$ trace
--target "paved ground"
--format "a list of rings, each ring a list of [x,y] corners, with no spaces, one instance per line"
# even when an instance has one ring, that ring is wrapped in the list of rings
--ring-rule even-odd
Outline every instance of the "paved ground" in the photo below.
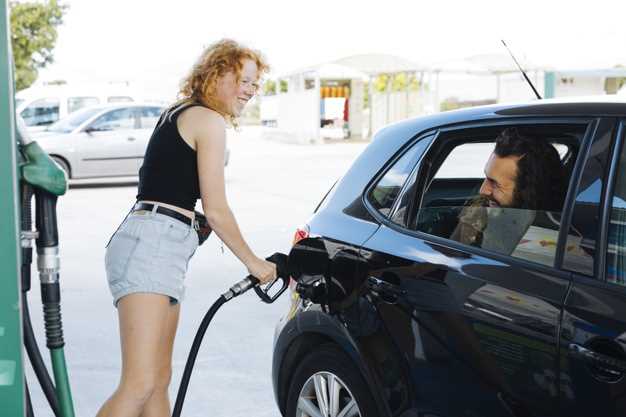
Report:
[[[118,383],[120,359],[117,318],[106,284],[103,265],[104,245],[133,202],[136,191],[136,180],[124,181],[83,181],[74,185],[58,204],[62,265],[61,281],[67,358],[77,416],[93,416]],[[227,171],[227,190],[230,204],[250,245],[261,255],[268,255],[276,251],[288,252],[295,228],[305,222],[326,191],[364,147],[365,143],[337,143],[318,145],[293,145],[261,139],[258,130],[244,128],[241,132],[230,132],[231,161]],[[207,334],[197,361],[183,412],[183,416],[237,417],[241,416],[278,417],[270,379],[272,344],[275,323],[286,310],[287,296],[270,306],[263,304],[251,292],[221,308]],[[222,255],[218,239],[213,235],[192,259],[187,279],[187,298],[182,306],[182,313],[174,354],[174,375],[170,394],[173,402],[193,336],[204,314],[217,297],[233,283],[246,275],[245,269],[227,249]],[[38,285],[34,285],[30,295],[30,309],[40,346],[45,349]],[[36,416],[52,416],[29,368],[27,375],[30,383]]]

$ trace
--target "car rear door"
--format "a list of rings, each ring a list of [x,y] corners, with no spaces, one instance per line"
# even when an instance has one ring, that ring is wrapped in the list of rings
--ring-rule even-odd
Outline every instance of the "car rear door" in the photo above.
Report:
[[[138,138],[139,128],[139,120],[133,107],[112,109],[98,117],[80,133],[80,141],[77,141],[76,154],[79,161],[79,170],[75,170],[77,177],[129,176],[138,174],[138,164],[142,159],[145,151]]]
[[[374,300],[380,317],[407,364],[413,396],[410,415],[430,415],[443,417],[478,416],[558,416],[558,332],[562,307],[570,282],[570,274],[555,268],[558,236],[560,232],[559,213],[533,213],[533,220],[517,231],[511,224],[523,223],[528,214],[521,210],[506,212],[493,222],[504,232],[498,238],[503,241],[518,232],[515,244],[508,249],[477,247],[454,240],[443,232],[452,217],[455,201],[462,200],[477,189],[476,168],[466,162],[474,157],[481,169],[490,153],[479,154],[463,151],[459,162],[448,159],[464,140],[474,146],[472,152],[485,152],[486,139],[506,126],[499,125],[449,129],[439,134],[429,152],[412,174],[389,217],[381,217],[382,227],[364,244],[361,255],[367,262],[370,297]],[[568,136],[581,142],[572,145],[577,154],[582,142],[591,141],[591,121],[585,120],[538,119],[533,121],[517,122],[545,137],[562,129],[568,133],[560,139],[567,145]],[[453,174],[438,176],[447,160]],[[579,157],[566,162],[571,168],[582,163]],[[462,190],[455,195],[449,194],[452,189]],[[437,202],[427,208],[424,202]],[[428,218],[431,226],[425,227]],[[445,181],[451,186],[446,190]]]
[[[156,106],[142,106],[140,107],[136,107],[137,116],[139,120],[139,125],[135,135],[136,141],[134,142],[135,148],[135,154],[142,157],[134,159],[136,173],[141,168],[150,137],[159,119],[163,108]]]
[[[626,156],[625,137],[626,125],[620,120],[614,130],[611,124],[601,132],[590,153],[576,193],[576,202],[572,214],[570,236],[577,236],[586,255],[582,257],[566,251],[562,265],[573,272],[573,284],[566,300],[560,337],[561,353],[561,415],[571,417],[595,415],[605,417],[626,416],[626,298]]]

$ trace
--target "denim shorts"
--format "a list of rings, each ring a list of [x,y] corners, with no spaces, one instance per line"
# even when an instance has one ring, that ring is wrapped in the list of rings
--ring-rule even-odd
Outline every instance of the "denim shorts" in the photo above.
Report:
[[[198,236],[193,226],[154,211],[156,207],[151,211],[137,211],[129,214],[112,237],[106,248],[105,262],[106,274],[114,305],[124,296],[133,293],[154,293],[169,296],[171,303],[175,304],[183,300],[185,291],[184,280],[189,261],[198,247]]]

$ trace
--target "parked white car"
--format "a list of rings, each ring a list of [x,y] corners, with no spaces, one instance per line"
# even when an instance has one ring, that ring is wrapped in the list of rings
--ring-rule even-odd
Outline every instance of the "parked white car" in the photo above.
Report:
[[[72,179],[79,178],[126,176],[136,176],[141,166],[149,139],[163,109],[161,106],[145,104],[128,104],[96,106],[82,109],[51,125],[45,131],[31,134],[40,145]]]

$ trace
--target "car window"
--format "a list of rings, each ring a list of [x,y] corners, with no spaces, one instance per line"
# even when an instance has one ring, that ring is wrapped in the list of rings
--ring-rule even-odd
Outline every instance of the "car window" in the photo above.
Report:
[[[89,119],[94,116],[102,110],[98,108],[83,108],[61,119],[48,127],[47,131],[58,133],[69,133],[80,126]]]
[[[525,161],[532,168],[534,162],[549,165],[546,172],[561,178],[560,182],[550,177],[550,186],[543,188],[543,184],[537,184],[536,177],[527,170],[517,179],[517,161],[510,165],[488,165],[495,147],[497,137],[505,131],[505,127],[460,130],[443,134],[437,139],[409,180],[406,189],[391,218],[396,223],[409,229],[480,248],[496,253],[520,258],[544,265],[554,266],[563,205],[572,164],[576,161],[563,159],[570,152],[577,153],[577,145],[585,133],[585,126],[552,126],[547,127],[537,126],[508,127],[507,131],[528,138],[530,148],[543,150],[537,155]],[[518,184],[536,189],[537,201],[545,201],[544,206],[537,202],[529,204],[524,201],[535,194],[531,192],[519,192]],[[509,143],[517,142],[519,137],[513,136]],[[501,178],[510,178],[508,183]],[[524,158],[532,157],[524,153]]]
[[[46,98],[35,101],[22,110],[20,114],[27,126],[42,126],[51,124],[59,119],[59,99],[55,98]]]
[[[416,159],[421,156],[430,141],[429,137],[420,140],[409,148],[402,156],[397,159],[371,190],[368,195],[368,200],[376,210],[385,216],[389,214],[394,202],[406,180],[416,163]]]
[[[488,143],[465,143],[455,147],[453,149],[435,174],[434,179],[443,178],[457,178],[461,177],[474,178],[480,178],[484,176],[484,166],[485,162],[493,150],[494,142]]]
[[[563,268],[572,271],[591,276],[594,276],[596,245],[600,228],[600,206],[611,147],[613,142],[612,138],[613,132],[612,124],[607,124],[598,128],[597,138],[590,148],[576,193],[575,201],[566,242],[566,249],[563,254]]]
[[[139,111],[140,121],[140,127],[143,129],[153,129],[158,121],[160,117],[162,109],[159,107],[141,107]]]
[[[85,107],[91,106],[99,104],[100,100],[96,97],[84,96],[86,97],[69,97],[67,105],[68,105],[68,113],[71,113]]]
[[[622,148],[616,173],[615,184],[611,204],[611,209],[608,239],[608,246],[606,272],[607,281],[613,283],[621,285],[626,285],[626,146],[622,146]]]
[[[135,129],[135,118],[132,109],[128,108],[123,109],[119,109],[111,111],[99,117],[90,125],[90,129],[97,131],[109,131],[131,129]]]

